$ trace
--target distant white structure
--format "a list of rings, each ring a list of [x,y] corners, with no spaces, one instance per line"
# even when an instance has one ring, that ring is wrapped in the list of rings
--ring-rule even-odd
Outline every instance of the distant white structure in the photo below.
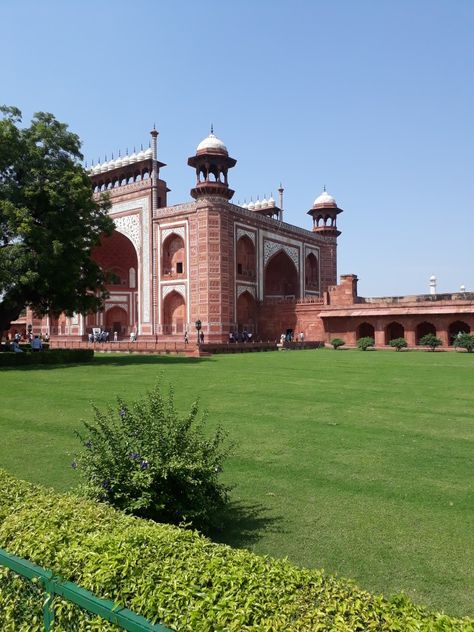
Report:
[[[465,293],[466,289],[464,284],[463,283],[460,287],[460,291],[461,293]]]
[[[437,288],[437,281],[435,276],[433,274],[430,278],[429,285],[430,291],[430,295],[434,295],[438,292],[436,292]]]

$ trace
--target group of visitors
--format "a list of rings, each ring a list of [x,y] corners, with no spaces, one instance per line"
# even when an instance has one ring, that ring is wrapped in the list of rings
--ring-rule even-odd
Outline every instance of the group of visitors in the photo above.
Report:
[[[30,345],[33,352],[39,352],[43,350],[43,343],[39,335],[35,335],[31,338]],[[23,349],[20,347],[20,343],[21,337],[19,339],[15,336],[13,340],[10,345],[11,352],[19,353],[23,353]],[[48,339],[49,341],[49,336]]]
[[[107,343],[109,340],[110,334],[108,331],[104,330],[93,330],[92,332],[88,334],[88,341],[91,343]]]
[[[280,337],[280,344],[295,342],[299,342],[303,346],[305,338],[304,332],[300,332],[299,334],[295,334],[292,329],[288,329],[286,333],[282,333]]]
[[[91,343],[106,343],[110,341],[110,332],[106,330],[102,330],[97,328],[94,328],[91,333],[88,334],[88,341]],[[129,342],[136,342],[137,338],[137,334],[134,330],[130,333]],[[112,338],[113,342],[118,342],[118,332],[114,330]]]
[[[234,331],[229,333],[229,343],[249,343],[254,341],[254,336],[252,332],[248,332],[245,328],[242,332]]]

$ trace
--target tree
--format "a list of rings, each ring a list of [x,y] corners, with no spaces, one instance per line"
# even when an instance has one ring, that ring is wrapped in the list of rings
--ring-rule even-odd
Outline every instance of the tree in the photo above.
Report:
[[[467,353],[472,353],[474,350],[474,335],[464,332],[460,332],[454,339],[454,345],[457,349],[459,347],[466,349]]]
[[[389,345],[399,351],[404,348],[408,347],[407,341],[402,337],[398,337],[400,338],[396,338],[389,341]]]
[[[68,126],[57,121],[52,114],[42,112],[35,114],[29,127],[21,127],[21,113],[16,107],[1,107],[0,133],[0,334],[8,328],[26,306],[30,306],[37,315],[97,311],[106,295],[104,273],[91,258],[92,248],[100,243],[101,237],[112,232],[113,224],[107,213],[109,206],[108,198],[102,197],[99,202],[93,201],[91,183],[86,171],[79,162],[82,158],[79,136],[67,130]]]
[[[335,338],[331,340],[330,344],[333,346],[334,350],[336,350],[340,347],[344,346],[345,345],[345,341],[343,339],[339,338]]]
[[[365,337],[363,337],[357,340],[357,345],[360,350],[365,351],[370,347],[373,347],[375,343],[373,338],[369,336]]]
[[[435,351],[437,347],[442,345],[442,341],[432,333],[428,333],[419,340],[419,345],[429,347],[433,352]]]
[[[228,488],[219,480],[224,461],[232,447],[224,447],[225,435],[219,427],[212,437],[204,431],[206,415],[199,416],[197,401],[192,406],[189,413],[181,418],[175,409],[172,388],[167,399],[162,396],[157,385],[143,400],[130,405],[118,397],[116,408],[110,407],[104,412],[94,407],[95,421],[84,423],[86,434],[80,437],[84,450],[73,463],[73,468],[78,469],[83,478],[82,491],[88,497],[108,503],[128,513],[162,522],[189,523],[198,528],[205,529],[215,525],[228,500]]]

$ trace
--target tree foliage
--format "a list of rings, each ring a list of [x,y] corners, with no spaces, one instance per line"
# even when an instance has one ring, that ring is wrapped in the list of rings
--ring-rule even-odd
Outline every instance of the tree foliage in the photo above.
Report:
[[[189,523],[198,528],[205,529],[215,525],[228,500],[228,490],[219,479],[223,464],[231,448],[225,445],[225,436],[220,427],[211,438],[205,431],[205,415],[199,416],[197,401],[193,404],[188,414],[181,418],[175,408],[172,388],[167,399],[162,397],[157,385],[142,401],[129,405],[118,397],[116,408],[109,407],[104,413],[94,406],[95,419],[92,423],[84,422],[86,434],[78,436],[85,448],[72,465],[78,468],[83,480],[82,490],[87,497],[106,502],[128,513],[162,522]]]
[[[419,341],[419,345],[428,347],[434,352],[437,347],[442,345],[442,341],[436,335],[432,333],[428,333],[422,337]]]
[[[343,339],[339,338],[335,338],[331,340],[330,344],[333,346],[334,350],[336,350],[341,347],[345,345],[345,341]]]
[[[102,235],[111,233],[113,225],[107,213],[109,202],[104,196],[98,204],[93,199],[90,179],[81,164],[80,140],[77,135],[69,131],[66,124],[58,122],[52,114],[42,112],[35,114],[29,127],[21,127],[21,111],[12,107],[2,107],[0,123],[0,332],[8,328],[11,321],[17,318],[27,304],[38,314],[52,314],[94,311],[98,309],[106,295],[104,274],[91,257],[91,249],[99,243]]]
[[[369,348],[374,346],[375,344],[374,338],[369,336],[364,337],[360,338],[357,341],[357,345],[360,350],[365,351]]]
[[[400,338],[396,338],[389,341],[389,345],[399,351],[402,349],[407,347],[408,345],[407,340],[402,337],[398,337]]]
[[[462,332],[457,335],[454,339],[454,346],[457,348],[464,348],[467,352],[472,353],[474,350],[474,335],[466,332]]]

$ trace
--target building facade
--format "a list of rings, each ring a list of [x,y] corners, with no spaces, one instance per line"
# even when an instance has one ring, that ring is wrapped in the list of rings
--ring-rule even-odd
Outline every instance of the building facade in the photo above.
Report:
[[[190,201],[168,207],[168,187],[159,174],[165,165],[157,157],[158,131],[151,131],[151,148],[94,166],[90,170],[94,197],[109,192],[115,231],[93,253],[94,259],[111,274],[107,299],[101,312],[84,316],[35,319],[29,311],[14,327],[49,335],[58,341],[87,341],[89,334],[96,329],[108,331],[111,340],[170,341],[183,340],[186,331],[191,336],[200,320],[205,342],[227,343],[230,333],[247,331],[256,340],[274,340],[290,330],[304,334],[306,340],[327,342],[338,336],[352,346],[360,336],[373,336],[377,346],[386,346],[392,338],[405,337],[410,346],[415,346],[425,333],[436,333],[447,348],[458,333],[474,331],[474,295],[467,293],[369,299],[358,296],[356,275],[344,275],[337,286],[337,217],[343,211],[324,189],[308,212],[312,221],[311,231],[283,222],[283,191],[280,187],[279,205],[271,198],[240,206],[231,202],[234,193],[229,184],[229,172],[236,164],[223,142],[212,133],[199,144],[187,163],[194,170],[195,182]]]
[[[95,166],[90,171],[95,197],[107,190],[111,200],[110,214],[115,224],[115,230],[93,253],[94,259],[114,276],[108,287],[109,297],[102,312],[43,324],[43,328],[48,327],[51,335],[83,338],[94,328],[103,328],[123,340],[134,333],[141,339],[164,339],[184,336],[184,331],[193,332],[195,321],[200,320],[206,341],[228,342],[230,333],[244,330],[257,336],[273,335],[261,317],[267,306],[304,299],[320,302],[324,291],[336,282],[337,266],[337,214],[341,212],[333,198],[325,192],[317,199],[309,214],[313,216],[313,230],[306,230],[282,222],[283,211],[272,198],[241,206],[231,203],[234,192],[229,185],[229,171],[236,163],[221,140],[212,133],[200,143],[188,164],[194,171],[196,182],[191,191],[191,201],[168,207],[166,182],[160,178],[160,171],[165,165],[157,159],[157,132],[153,129],[150,149]]]

